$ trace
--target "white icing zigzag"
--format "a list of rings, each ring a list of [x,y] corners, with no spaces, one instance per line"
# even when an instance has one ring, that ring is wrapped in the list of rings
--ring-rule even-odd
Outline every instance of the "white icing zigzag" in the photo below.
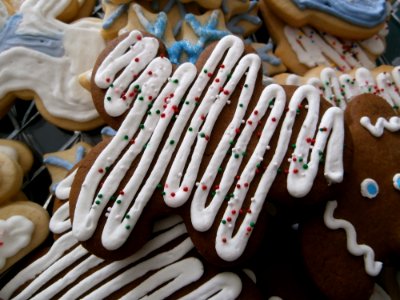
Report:
[[[376,122],[375,125],[371,124],[371,121],[369,117],[365,116],[360,119],[360,121],[361,125],[367,129],[373,136],[377,137],[381,137],[383,134],[385,129],[389,130],[391,132],[399,131],[400,129],[400,117],[394,116],[389,119],[389,121],[383,117],[379,117]]]
[[[240,39],[233,36],[223,38],[212,52],[200,73],[196,76],[196,68],[190,63],[182,64],[169,79],[172,64],[165,58],[152,58],[153,54],[136,49],[148,49],[140,43],[154,43],[150,38],[144,38],[135,30],[109,56],[101,65],[96,76],[96,84],[101,87],[108,88],[105,101],[106,109],[114,115],[120,115],[130,106],[124,102],[133,102],[133,106],[115,136],[94,162],[83,183],[75,210],[73,233],[81,241],[89,239],[96,229],[97,223],[109,204],[108,217],[102,233],[102,244],[109,250],[117,249],[124,244],[163,176],[179,141],[183,140],[176,154],[164,186],[165,202],[172,207],[182,206],[194,193],[192,205],[193,226],[202,232],[212,225],[225,195],[235,180],[245,151],[257,125],[270,106],[271,99],[277,98],[254,153],[240,177],[241,188],[235,189],[235,196],[225,214],[226,220],[232,219],[232,223],[220,226],[217,239],[217,252],[224,260],[234,260],[243,253],[266,196],[287,151],[298,107],[304,99],[308,100],[307,116],[298,137],[289,170],[288,192],[296,197],[302,197],[310,191],[317,173],[320,156],[326,148],[325,176],[329,182],[341,182],[343,173],[342,159],[343,141],[343,112],[337,108],[330,108],[324,115],[317,130],[320,102],[319,91],[310,85],[298,89],[289,104],[289,112],[283,117],[286,101],[286,95],[282,87],[275,85],[267,86],[241,133],[240,129],[249,102],[252,98],[259,70],[261,66],[260,58],[254,54],[242,55],[245,46]],[[282,117],[284,122],[273,161],[268,167],[259,186],[249,213],[236,236],[232,239],[233,225],[240,209],[248,191],[260,159],[269,148],[269,143]],[[205,150],[221,113],[242,78],[245,79],[234,115],[221,140],[200,183],[196,189],[196,181]],[[216,177],[216,173],[230,147],[230,141],[237,136],[238,140],[223,176],[217,196],[206,209],[204,204]],[[131,163],[142,153],[141,158],[134,172],[121,190],[117,190]],[[160,144],[173,118],[179,111],[165,144]],[[138,78],[134,76],[140,71],[134,67],[144,61],[150,65],[141,65],[140,70],[145,69]],[[115,75],[127,65],[121,76],[114,81]],[[104,180],[101,189],[96,195],[96,187]],[[118,197],[111,203],[111,197],[117,193]],[[150,171],[150,164],[156,159],[154,167]],[[162,147],[158,158],[154,154]],[[205,92],[207,83],[213,79]],[[121,151],[128,149],[122,156]]]
[[[337,206],[337,201],[328,201],[324,215],[324,219],[325,225],[329,228],[333,230],[341,229],[345,230],[347,238],[347,245],[348,251],[352,254],[356,256],[364,256],[364,261],[366,273],[372,276],[377,276],[380,272],[382,268],[382,262],[375,261],[375,254],[373,250],[370,246],[363,244],[358,244],[356,231],[353,225],[349,222],[345,220],[339,219],[335,219],[333,215],[335,210]]]

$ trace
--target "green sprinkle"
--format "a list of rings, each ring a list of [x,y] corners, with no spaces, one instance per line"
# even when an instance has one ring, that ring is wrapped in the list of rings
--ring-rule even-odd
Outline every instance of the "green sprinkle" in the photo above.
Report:
[[[162,195],[165,196],[166,194],[165,190],[164,192],[163,190]]]
[[[308,168],[308,164],[303,164],[302,168],[303,166],[303,169],[307,170]]]
[[[109,86],[109,87],[113,88],[114,86],[112,82]]]
[[[227,76],[228,79],[230,79],[232,75],[231,73],[228,73]]]
[[[250,227],[253,227],[254,229],[255,223],[256,222],[251,221],[253,222],[250,222],[249,226],[250,224]]]
[[[178,84],[180,82],[178,81],[180,80],[176,79],[172,81],[174,82],[172,83]]]
[[[175,141],[174,140],[170,140],[169,143],[170,145],[174,145]]]
[[[237,160],[240,156],[240,155],[236,153],[235,155],[234,153],[234,156]]]
[[[188,131],[192,132],[194,130],[192,129],[194,128],[190,127],[189,126]]]
[[[136,89],[140,89],[140,85],[138,84],[133,87]]]
[[[241,103],[240,102],[239,107],[243,108],[244,105]]]
[[[130,219],[130,215],[128,213],[125,217],[126,219]]]
[[[185,101],[185,104],[188,105],[191,103],[189,101]]]
[[[112,201],[116,200],[116,196],[111,196],[110,199]]]
[[[98,196],[97,197],[101,199],[103,198],[103,195],[102,194],[98,194]]]
[[[218,173],[222,173],[223,172],[223,168],[221,167],[218,168]]]
[[[243,153],[242,151],[242,156],[246,156],[247,154],[247,152],[245,150]]]
[[[128,135],[125,135],[124,138],[126,140],[130,139],[129,138]]]
[[[152,108],[153,107],[153,103],[149,103],[148,106],[148,108]]]
[[[109,101],[113,100],[112,99],[112,98],[108,96],[106,99]]]
[[[117,200],[116,202],[117,204],[121,204],[123,202],[121,200]]]
[[[399,106],[398,105],[393,105],[393,109],[397,109],[395,110],[399,109]]]
[[[145,127],[145,125],[144,124],[140,124],[139,128],[142,129],[146,128]]]
[[[222,220],[221,222],[222,224],[226,224],[226,220]]]
[[[162,112],[160,110],[156,110],[156,114],[160,114]]]
[[[101,203],[101,201],[97,200],[96,199],[95,204],[100,205]]]
[[[205,137],[205,133],[201,132],[200,135],[200,137],[204,138]]]
[[[130,230],[131,226],[129,225],[127,225],[125,226],[126,230]]]
[[[162,184],[160,182],[158,185],[157,183],[157,188],[160,189],[162,189]]]
[[[141,96],[137,98],[139,99],[137,100],[143,101],[145,99],[143,98],[145,97]]]
[[[247,88],[248,88],[248,84],[244,84],[244,87]]]
[[[106,168],[105,166],[105,170],[107,173],[110,169],[110,167],[108,165]]]
[[[204,69],[203,72],[206,73],[208,72],[207,69]]]
[[[292,144],[291,147],[291,148],[295,149],[296,148],[296,144]]]
[[[303,162],[303,158],[299,158],[299,162]]]

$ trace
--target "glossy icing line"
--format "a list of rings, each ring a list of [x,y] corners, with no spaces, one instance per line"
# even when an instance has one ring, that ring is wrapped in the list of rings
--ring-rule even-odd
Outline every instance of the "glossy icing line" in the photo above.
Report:
[[[332,15],[355,25],[370,28],[378,25],[385,21],[387,15],[386,2],[385,0],[329,0],[291,0],[301,9],[312,9],[324,12]]]
[[[7,259],[17,254],[20,250],[29,245],[35,226],[33,222],[29,219],[24,216],[20,215],[15,215],[5,220],[0,220],[0,270],[4,267]]]
[[[375,125],[372,124],[370,118],[366,116],[365,116],[360,119],[360,124],[370,132],[373,136],[377,137],[381,137],[383,134],[385,129],[391,132],[395,132],[400,130],[400,119],[397,115],[392,117],[388,120],[382,117],[379,117],[376,121]]]
[[[375,260],[375,254],[373,250],[370,246],[363,244],[358,244],[356,231],[353,225],[348,221],[341,219],[336,219],[333,215],[335,210],[337,206],[337,201],[329,201],[326,206],[324,216],[324,220],[325,224],[328,228],[333,230],[342,229],[346,232],[347,240],[347,246],[348,250],[352,255],[359,256],[363,256],[364,260],[365,270],[368,275],[373,276],[377,276],[380,272],[382,268],[383,263]]]

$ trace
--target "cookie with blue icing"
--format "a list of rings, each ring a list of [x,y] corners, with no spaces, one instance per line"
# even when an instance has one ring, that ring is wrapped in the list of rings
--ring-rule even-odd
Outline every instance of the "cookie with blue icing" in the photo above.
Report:
[[[102,122],[93,104],[89,93],[80,86],[77,79],[80,73],[91,68],[98,54],[104,46],[104,41],[100,34],[99,20],[94,19],[81,19],[71,24],[58,21],[57,16],[65,10],[73,0],[51,1],[38,1],[27,0],[16,15],[1,14],[0,46],[0,61],[4,67],[0,75],[0,80],[2,88],[0,95],[0,103],[7,104],[17,98],[28,100],[34,99],[40,112],[46,120],[62,128],[72,130],[88,130],[99,126]],[[89,43],[94,46],[92,50],[86,47],[84,43]]]
[[[391,266],[398,261],[400,250],[400,243],[398,235],[400,224],[399,219],[400,205],[398,201],[400,186],[399,168],[396,162],[400,157],[400,151],[398,146],[400,142],[400,119],[397,111],[392,108],[384,99],[372,94],[367,94],[354,97],[349,103],[345,111],[345,120],[348,124],[353,143],[352,150],[353,154],[353,161],[350,167],[345,172],[342,195],[329,201],[314,218],[304,223],[301,230],[302,251],[306,266],[314,281],[329,299],[368,299],[372,293],[375,280],[385,265]]]
[[[320,30],[342,38],[356,40],[369,38],[380,30],[386,21],[387,15],[386,0],[380,0],[375,1],[367,0],[358,1],[338,0],[340,1],[332,0],[325,1],[317,0],[285,0],[281,1],[265,0],[260,2],[260,6],[266,6],[273,11],[276,15],[287,23],[294,27],[300,27],[308,25],[312,26]]]
[[[263,15],[265,23],[276,46],[275,54],[280,58],[290,71],[296,74],[303,75],[309,70],[321,65],[335,68],[342,72],[348,72],[355,68],[364,67],[370,69],[376,68],[376,58],[385,51],[385,37],[387,33],[386,26],[383,24],[379,31],[367,39],[360,39],[360,36],[357,41],[341,38],[338,36],[327,33],[309,25],[301,27],[294,27],[277,17],[273,10],[266,3],[260,2],[260,9]]]

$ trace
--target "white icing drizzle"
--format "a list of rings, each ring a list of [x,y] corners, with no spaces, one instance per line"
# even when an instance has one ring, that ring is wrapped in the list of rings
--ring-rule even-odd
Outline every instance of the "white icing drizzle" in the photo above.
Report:
[[[76,169],[61,181],[58,184],[55,191],[55,195],[58,199],[63,200],[68,200],[69,198],[71,187],[76,175],[77,169]]]
[[[356,231],[353,225],[348,221],[340,219],[335,219],[333,215],[335,210],[337,206],[337,201],[329,201],[326,206],[324,217],[324,221],[326,226],[330,229],[334,230],[341,229],[345,230],[347,238],[347,246],[348,250],[352,255],[359,256],[363,256],[364,260],[365,270],[368,275],[373,276],[377,276],[380,272],[382,268],[383,263],[375,260],[375,254],[373,250],[370,246],[363,244],[357,244],[357,236]]]
[[[64,255],[64,253],[76,245],[77,243],[76,239],[74,239],[71,233],[67,233],[61,237],[54,243],[49,252],[18,273],[18,276],[16,276],[5,285],[0,291],[0,297],[4,299],[10,299],[11,296],[15,291],[17,289],[28,281],[35,278],[39,274],[47,269]],[[31,292],[27,294],[34,294]]]
[[[238,101],[238,106],[230,123],[215,152],[195,194],[192,204],[192,219],[195,229],[203,231],[211,226],[224,197],[232,183],[243,158],[231,157],[221,182],[219,192],[207,209],[203,207],[217,170],[230,147],[229,141],[234,138],[243,120],[248,104],[252,97],[257,76],[261,65],[260,58],[253,53],[240,58],[244,48],[241,40],[233,36],[228,36],[219,41],[185,98],[190,101],[201,97],[210,77],[216,76],[203,97],[200,105],[192,116],[195,105],[183,105],[166,142],[149,176],[146,175],[174,111],[167,105],[161,118],[153,115],[147,116],[143,128],[132,145],[128,146],[140,121],[145,116],[146,108],[141,106],[143,101],[136,100],[116,135],[98,157],[86,176],[76,206],[73,227],[74,235],[81,241],[89,239],[96,228],[98,220],[108,204],[110,197],[114,194],[132,162],[147,143],[137,167],[115,202],[108,211],[108,217],[102,233],[102,244],[106,249],[113,250],[122,246],[130,234],[130,230],[135,224],[163,175],[186,125],[191,117],[189,127],[176,154],[164,187],[164,201],[171,207],[181,206],[187,201],[195,188],[196,180],[203,155],[215,124],[224,106],[229,104],[229,98],[241,79],[246,76]],[[292,161],[288,178],[288,192],[296,197],[303,197],[311,189],[318,168],[319,154],[327,146],[327,162],[325,166],[325,174],[329,182],[341,182],[342,171],[341,160],[343,141],[343,128],[342,111],[336,108],[330,108],[322,119],[321,125],[328,130],[319,131],[315,140],[316,144],[308,162],[308,157],[311,147],[305,140],[314,136],[319,116],[319,92],[313,86],[304,86],[297,90],[289,106],[290,111],[286,116],[274,158],[260,184],[250,208],[252,212],[247,215],[236,236],[232,238],[233,227],[220,226],[216,244],[217,252],[223,259],[233,260],[243,252],[250,234],[249,226],[254,226],[266,196],[287,150],[298,105],[307,97],[309,104],[307,116],[297,141],[298,145],[295,154],[304,159],[307,169],[297,173],[298,163]],[[277,120],[270,118],[254,154],[241,175],[241,180],[251,183],[259,157],[263,156],[284,109],[287,97],[281,87],[274,85],[267,87],[257,107],[260,115],[252,114],[247,124],[256,124],[266,111],[270,100],[278,93],[279,99],[272,110]],[[180,66],[154,102],[154,106],[161,104],[166,95],[174,94],[169,105],[178,105],[196,75],[193,65],[185,64]],[[234,151],[235,155],[245,151],[255,128],[250,125],[241,133]],[[235,190],[235,207],[226,211],[224,218],[235,209],[239,210],[246,196],[246,188]],[[96,188],[105,175],[107,167],[116,163],[96,196]],[[151,88],[143,88],[143,94],[150,93],[155,99],[160,89],[155,87],[156,92],[151,93]],[[118,62],[118,53],[123,51],[118,48],[109,54]],[[154,58],[149,65],[157,61],[157,66],[167,59]],[[171,83],[174,78],[178,78],[179,85]],[[134,45],[148,42],[143,38]],[[326,146],[329,134],[332,141]],[[120,157],[125,147],[130,148]],[[120,70],[113,66],[105,69]],[[238,214],[232,218],[234,224]],[[142,74],[147,74],[148,67]],[[223,58],[222,65],[217,69]]]
[[[52,218],[50,219],[49,226],[50,231],[56,234],[61,234],[71,229],[72,228],[69,211],[69,202],[65,202],[62,206],[58,208],[56,212],[54,212]]]
[[[174,106],[177,106],[188,89],[196,74],[196,68],[191,64],[187,63],[180,66],[172,77],[172,81],[176,78],[179,82],[178,86],[170,81],[157,98],[153,107],[159,104],[161,110],[164,99],[172,93],[175,94],[163,111],[164,117],[160,119],[152,115],[148,117],[145,123],[146,130],[141,131],[133,144],[114,168],[104,183],[100,193],[105,200],[98,205],[93,204],[94,194],[96,187],[104,176],[97,170],[115,162],[123,149],[128,145],[134,134],[132,130],[138,127],[147,106],[140,112],[137,100],[116,135],[107,147],[99,156],[87,175],[77,202],[73,227],[73,231],[79,240],[86,240],[93,234],[96,224],[110,197],[114,192],[133,159],[148,141],[147,146],[132,178],[123,189],[125,194],[121,203],[112,206],[103,234],[103,245],[108,249],[115,249],[121,246],[129,236],[129,230],[125,230],[127,226],[133,227],[164,173],[172,154],[185,126],[195,107],[193,100],[201,96],[210,78],[207,73],[214,72],[224,56],[223,64],[225,67],[218,70],[221,79],[219,83],[214,81],[203,98],[202,102],[212,103],[244,49],[243,41],[235,37],[229,36],[224,38],[219,42],[207,61],[204,68],[205,72],[201,72],[185,97],[192,102],[188,105],[183,105],[167,140],[149,177],[147,177],[143,187],[139,192],[138,189],[159,145],[167,127],[174,114]],[[122,220],[120,219],[128,213],[131,218]],[[127,213],[127,209],[136,197],[134,204]],[[197,111],[195,118],[201,118]],[[129,137],[125,142],[124,136]]]
[[[284,33],[290,45],[297,56],[299,61],[310,68],[320,65],[330,66],[332,61],[341,71],[349,71],[354,68],[364,66],[370,69],[374,68],[376,65],[368,56],[359,44],[347,41],[342,42],[330,34],[318,32],[318,31],[309,27],[295,28],[288,26],[284,26]],[[346,51],[343,49],[349,49]]]
[[[141,249],[131,256],[123,260],[110,262],[81,280],[77,281],[82,275],[105,261],[89,253],[78,244],[78,242],[70,232],[64,235],[54,243],[49,252],[23,270],[8,283],[3,288],[0,292],[0,296],[5,299],[9,299],[21,285],[31,280],[27,287],[12,299],[48,299],[54,297],[66,286],[73,284],[59,299],[75,299],[80,298],[95,286],[98,287],[83,299],[103,299],[108,297],[116,291],[140,278],[151,271],[157,272],[126,294],[123,298],[132,299],[136,295],[142,297],[151,291],[157,290],[149,296],[158,299],[167,297],[178,290],[202,277],[204,270],[202,263],[198,259],[191,257],[182,259],[194,246],[188,237],[173,248],[157,254],[153,254],[157,249],[186,234],[186,228],[179,218],[172,217],[164,220],[157,224],[158,230],[165,230],[152,239]],[[204,295],[206,290],[213,291],[218,296],[227,296],[232,295],[236,298],[241,292],[242,281],[235,274],[229,273],[221,273],[208,281],[188,295]],[[61,278],[44,289],[44,285],[62,271],[67,269],[79,259],[85,257],[81,262],[72,268]],[[116,277],[115,274],[123,269],[127,269]],[[73,251],[66,254],[72,247]]]
[[[35,226],[33,222],[24,216],[16,215],[12,216],[6,220],[0,220],[0,270],[5,266],[7,258],[11,257],[18,253],[20,250],[29,245]]]
[[[139,286],[122,297],[120,298],[125,300],[132,299],[162,299],[171,294],[177,291],[183,287],[197,280],[202,276],[203,268],[201,261],[194,257],[190,257],[165,267],[140,284]],[[99,299],[90,295],[86,297],[83,299]],[[156,291],[147,296],[148,293],[155,289],[157,289]]]
[[[237,299],[241,291],[242,287],[242,283],[240,277],[234,273],[228,272],[218,274],[194,291],[187,295],[181,298],[181,300],[200,299],[211,299],[216,300],[233,299]]]
[[[139,86],[144,89],[147,87],[161,87],[165,80],[164,76],[150,76],[144,72],[137,80],[132,81],[137,75],[147,67],[153,72],[157,67],[157,60],[153,61],[156,56],[159,45],[157,38],[143,37],[139,31],[132,31],[124,40],[117,45],[113,51],[109,54],[96,72],[95,81],[96,85],[107,90],[104,100],[104,107],[107,113],[113,117],[119,116],[127,110],[134,99],[138,92],[135,86]],[[162,65],[155,73],[162,72],[167,66]],[[115,79],[116,74],[123,69],[122,73]],[[172,71],[168,68],[167,77]]]
[[[397,115],[392,117],[388,120],[382,117],[379,117],[376,122],[374,126],[371,122],[370,117],[364,116],[360,118],[360,124],[370,132],[373,136],[377,137],[381,137],[383,134],[385,129],[389,130],[391,132],[395,132],[400,130],[400,119]]]

